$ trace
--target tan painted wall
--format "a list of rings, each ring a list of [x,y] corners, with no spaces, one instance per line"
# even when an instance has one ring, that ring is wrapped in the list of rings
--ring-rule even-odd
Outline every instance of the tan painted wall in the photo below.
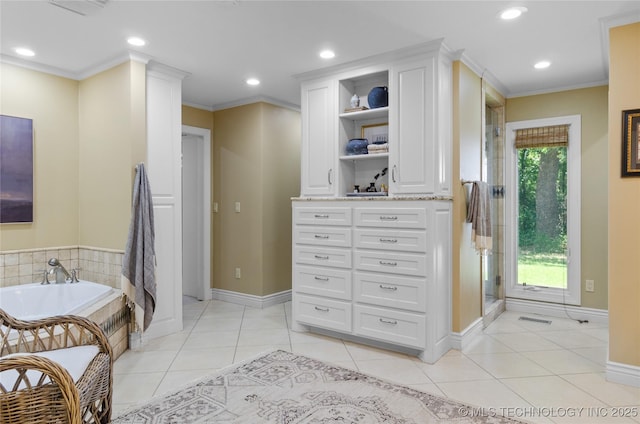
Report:
[[[299,193],[300,113],[264,103],[256,103],[249,105],[213,112],[213,180],[214,202],[219,202],[219,213],[213,216],[213,287],[221,289],[260,296],[276,293],[291,288],[291,223],[290,198]],[[234,275],[236,266],[241,268],[242,279],[236,279]],[[241,213],[235,213],[235,202],[241,202]]]
[[[135,165],[146,158],[145,65],[134,62],[127,62],[80,82],[79,99],[79,161],[77,168],[81,177],[79,183],[79,244],[91,246],[124,250],[130,218],[133,175]]]
[[[182,121],[183,125],[186,125],[201,128],[208,129],[213,131],[213,112],[189,106],[182,105]]]
[[[292,240],[292,228],[291,197],[300,194],[301,116],[299,112],[263,103],[263,180],[263,215],[262,219],[263,233],[263,295],[280,292],[291,288]]]
[[[460,183],[461,179],[470,180],[479,180],[481,176],[482,104],[482,90],[480,78],[461,62],[457,61],[453,63],[453,138],[452,175],[454,191],[453,212],[453,229],[452,238],[453,242],[452,275],[452,331],[461,332],[481,316],[482,301],[481,290],[480,258],[471,245],[471,225],[466,223],[466,204],[465,189]]]
[[[0,251],[61,246],[69,246],[78,244],[78,122],[78,82],[76,81],[6,64],[0,63],[0,114],[33,119],[34,135],[34,222],[30,224],[0,224]]]
[[[214,260],[214,287],[258,296],[262,296],[262,231],[261,224],[262,208],[261,177],[262,172],[261,155],[261,108],[259,103],[214,112],[214,127],[213,166],[215,201],[219,202],[219,212],[215,217],[220,223],[218,234],[214,234],[216,248],[214,253],[220,260]],[[236,267],[241,267],[242,279],[235,279],[234,273]],[[241,212],[235,213],[235,202],[240,202]]]
[[[609,361],[640,367],[640,274],[637,269],[640,256],[640,194],[640,178],[620,178],[621,150],[621,115],[623,110],[640,109],[640,23],[610,29],[610,66],[609,111],[608,179],[609,205],[608,218],[609,232],[608,236],[609,320]]]
[[[608,86],[597,87],[507,99],[506,108],[506,121],[510,122],[570,115],[582,115],[582,147],[581,156],[582,175],[581,249],[581,306],[599,309],[608,309],[607,244],[607,164],[603,162],[607,155],[608,126],[607,117],[607,104]],[[587,278],[595,281],[595,292],[584,291],[584,282]]]
[[[2,114],[34,118],[34,144],[35,212],[33,224],[3,225],[0,250],[10,250],[79,245],[124,250],[129,223],[133,167],[146,157],[145,65],[131,61],[79,82],[2,63]]]

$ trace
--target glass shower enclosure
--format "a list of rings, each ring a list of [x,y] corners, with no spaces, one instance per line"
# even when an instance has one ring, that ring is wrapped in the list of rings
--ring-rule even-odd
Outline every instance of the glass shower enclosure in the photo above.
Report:
[[[504,153],[505,149],[504,142],[504,105],[486,93],[485,98],[484,121],[484,136],[482,154],[482,178],[489,184],[491,196],[491,215],[493,248],[491,255],[482,257],[482,276],[483,304],[482,313],[486,326],[505,309],[504,300],[504,286],[502,279],[504,272],[504,171]]]

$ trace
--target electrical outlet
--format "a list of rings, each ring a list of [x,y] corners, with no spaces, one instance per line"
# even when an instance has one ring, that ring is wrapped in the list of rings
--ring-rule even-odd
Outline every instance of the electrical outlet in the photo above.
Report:
[[[240,213],[241,207],[240,202],[235,202],[235,211],[236,213]]]
[[[585,290],[588,292],[594,292],[595,290],[594,284],[594,280],[586,280],[585,283]]]
[[[219,209],[219,207],[218,202],[214,202],[213,205],[213,211],[214,213],[218,213]]]
[[[237,267],[236,269],[235,267],[235,277],[236,279],[240,279],[241,277],[241,268]]]

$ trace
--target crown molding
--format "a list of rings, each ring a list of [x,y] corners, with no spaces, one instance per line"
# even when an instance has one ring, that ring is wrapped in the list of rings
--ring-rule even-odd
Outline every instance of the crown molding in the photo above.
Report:
[[[455,60],[458,60],[470,68],[473,72],[499,92],[499,94],[506,98],[509,97],[510,93],[506,86],[499,81],[487,68],[483,67],[464,53],[464,50],[460,50],[455,53]]]
[[[9,64],[69,79],[80,81],[112,68],[128,61],[134,61],[146,64],[151,61],[151,57],[135,51],[131,51],[117,56],[92,67],[79,72],[74,72],[66,70],[11,56],[5,55],[0,55],[0,62]]]
[[[182,105],[185,106],[192,107],[192,108],[213,112],[213,110],[212,106],[208,105],[204,105],[188,102],[184,102],[183,100]]]
[[[514,98],[545,94],[556,93],[566,91],[581,89],[603,86],[607,86],[609,84],[608,79],[599,81],[570,86],[566,86],[550,88],[545,90],[540,90],[524,92],[511,93],[508,98]]]
[[[129,51],[127,52],[100,63],[97,65],[86,69],[78,73],[76,79],[81,80],[91,77],[114,67],[126,62],[131,61],[139,62],[147,65],[152,59],[152,57],[135,51]]]
[[[184,79],[192,74],[190,73],[153,60],[150,60],[147,65],[147,71],[159,73],[180,79]]]
[[[241,106],[262,102],[267,103],[287,109],[295,111],[300,112],[300,106],[287,102],[282,101],[271,97],[265,96],[253,96],[255,97],[246,98],[242,99],[232,102],[217,104],[212,105],[211,107],[206,109],[214,112],[217,111],[231,108]]]
[[[59,68],[46,65],[40,63],[3,54],[0,54],[0,63],[4,63],[44,73],[69,79],[78,80],[78,78],[76,74],[72,72]]]

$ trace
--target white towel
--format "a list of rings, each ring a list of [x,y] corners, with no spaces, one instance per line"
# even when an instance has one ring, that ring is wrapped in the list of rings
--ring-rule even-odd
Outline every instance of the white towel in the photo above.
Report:
[[[147,329],[152,319],[156,304],[155,257],[155,237],[152,195],[143,163],[136,166],[136,173],[133,190],[133,201],[131,215],[131,219],[125,253],[123,258],[121,283],[123,292],[135,305],[135,315],[136,331],[142,332]]]
[[[389,152],[389,147],[388,143],[383,143],[385,144],[371,144],[367,145],[368,153],[374,153],[372,154],[379,153]]]
[[[491,218],[489,187],[487,183],[481,181],[472,182],[473,184],[470,201],[469,202],[466,221],[472,224],[472,242],[478,254],[483,255],[490,255],[492,251]]]

